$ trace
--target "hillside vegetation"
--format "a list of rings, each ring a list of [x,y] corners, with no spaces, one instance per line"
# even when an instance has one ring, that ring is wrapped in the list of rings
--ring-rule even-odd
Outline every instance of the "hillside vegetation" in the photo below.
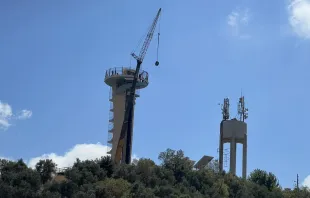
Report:
[[[153,198],[157,197],[168,198],[234,198],[299,198],[310,198],[310,193],[307,188],[288,190],[284,190],[280,187],[277,179],[275,175],[262,170],[254,170],[246,180],[227,173],[219,173],[215,165],[202,170],[193,170],[193,163],[189,158],[185,157],[182,150],[176,151],[169,149],[159,154],[160,165],[156,165],[151,159],[141,159],[130,165],[113,166],[110,157],[105,157],[95,160],[91,160],[81,161],[77,159],[73,166],[65,171],[62,175],[55,176],[56,168],[56,164],[50,160],[43,160],[39,161],[34,169],[28,168],[22,160],[14,161],[0,160],[0,197],[3,198],[58,198],[62,197],[75,198]]]

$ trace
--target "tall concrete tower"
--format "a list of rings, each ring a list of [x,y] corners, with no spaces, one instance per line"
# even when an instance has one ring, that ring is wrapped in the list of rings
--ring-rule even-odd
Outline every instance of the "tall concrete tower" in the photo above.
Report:
[[[109,118],[108,141],[108,146],[112,148],[108,152],[111,156],[113,160],[118,156],[122,163],[124,162],[125,158],[126,149],[130,149],[130,154],[132,147],[132,133],[130,137],[125,136],[125,144],[122,148],[120,153],[116,153],[121,132],[123,123],[126,103],[134,77],[135,71],[134,69],[121,67],[119,68],[112,68],[106,71],[105,78],[105,83],[111,87],[110,92],[110,114]],[[136,85],[137,92],[136,90],[135,98],[139,97],[139,90],[148,86],[148,73],[145,71],[140,71],[138,77]],[[132,118],[134,113],[134,109],[132,109]],[[133,131],[133,125],[131,125],[131,131]]]
[[[244,96],[239,99],[238,113],[241,119],[236,119],[236,118],[229,120],[229,98],[224,99],[224,102],[222,110],[223,118],[220,125],[220,132],[219,155],[219,167],[220,171],[223,171],[223,161],[224,143],[230,143],[230,170],[229,170],[232,174],[236,174],[236,156],[237,142],[243,145],[242,171],[242,177],[246,179],[247,173],[247,125],[244,120],[247,119],[247,110],[244,105]]]

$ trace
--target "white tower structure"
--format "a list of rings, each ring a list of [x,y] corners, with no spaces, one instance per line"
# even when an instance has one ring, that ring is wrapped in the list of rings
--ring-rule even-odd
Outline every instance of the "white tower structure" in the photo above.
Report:
[[[112,68],[106,71],[105,78],[105,83],[111,87],[110,92],[110,114],[109,118],[108,141],[108,146],[112,148],[108,152],[108,154],[111,154],[112,159],[115,159],[116,155],[119,155],[118,159],[120,159],[124,164],[126,149],[130,149],[130,154],[132,147],[132,132],[130,137],[125,136],[125,144],[120,151],[122,153],[116,153],[118,144],[123,124],[126,103],[134,77],[135,70],[133,69],[121,67],[119,68]],[[148,86],[148,73],[145,71],[141,71],[138,76],[136,87],[137,90],[135,94],[135,98],[140,96],[138,90]],[[133,131],[133,123],[129,130]],[[134,114],[134,107],[130,113]]]
[[[224,143],[230,143],[230,170],[229,170],[232,174],[236,174],[236,153],[237,143],[243,144],[243,148],[242,169],[242,177],[246,179],[247,171],[247,124],[244,120],[248,118],[247,111],[249,110],[245,108],[244,96],[239,98],[238,112],[239,116],[239,121],[236,118],[229,120],[229,108],[229,99],[227,98],[224,99],[224,104],[222,109],[223,119],[221,122],[220,129],[219,164],[220,171],[223,171],[223,163]]]

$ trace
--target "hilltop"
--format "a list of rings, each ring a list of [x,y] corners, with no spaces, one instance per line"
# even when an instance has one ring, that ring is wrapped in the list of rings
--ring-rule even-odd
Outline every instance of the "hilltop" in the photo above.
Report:
[[[282,189],[279,184],[278,180],[274,174],[261,170],[256,169],[249,175],[247,179],[243,179],[225,172],[219,173],[216,165],[208,166],[200,170],[193,170],[193,161],[184,155],[182,150],[177,151],[169,149],[159,154],[160,165],[156,165],[151,159],[140,159],[135,161],[131,164],[113,165],[111,158],[107,156],[94,160],[81,161],[77,159],[73,166],[60,173],[56,173],[57,165],[51,160],[40,160],[36,165],[35,169],[28,168],[22,159],[15,162],[6,160],[0,160],[0,197],[14,197],[37,198],[41,197],[58,198],[62,197],[75,198],[137,198],[151,198],[159,197],[176,198],[180,197],[185,198],[235,198],[292,198],[296,197],[301,198],[306,198],[310,197],[310,193],[307,188],[297,189]]]

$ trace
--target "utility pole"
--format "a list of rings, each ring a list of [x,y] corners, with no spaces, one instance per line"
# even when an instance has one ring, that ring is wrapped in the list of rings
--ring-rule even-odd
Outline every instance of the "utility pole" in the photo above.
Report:
[[[299,191],[299,175],[297,173],[297,182],[296,180],[297,186],[297,191]]]

